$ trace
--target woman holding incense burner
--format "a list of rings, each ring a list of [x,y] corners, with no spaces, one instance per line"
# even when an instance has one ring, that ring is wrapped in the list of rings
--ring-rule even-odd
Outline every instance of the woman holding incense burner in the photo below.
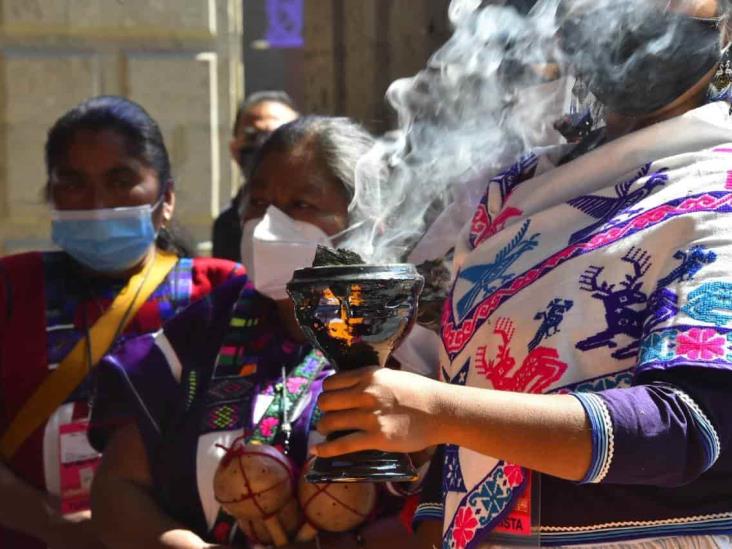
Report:
[[[262,148],[254,164],[243,211],[243,256],[248,272],[173,319],[159,333],[128,342],[103,362],[98,385],[99,399],[93,413],[91,439],[105,454],[93,491],[93,508],[105,543],[111,548],[136,547],[189,549],[234,544],[281,543],[284,536],[296,547],[315,547],[314,530],[305,527],[296,497],[296,477],[307,458],[308,440],[316,418],[315,405],[323,380],[332,370],[321,355],[307,344],[295,320],[293,306],[284,290],[295,269],[312,264],[317,245],[330,243],[349,227],[348,204],[353,192],[356,160],[371,146],[372,138],[360,126],[343,118],[305,117],[277,129]],[[407,534],[397,519],[387,516],[363,528],[359,537],[349,533],[321,539],[319,547],[374,547]],[[321,499],[335,511],[338,502],[345,512],[367,518],[370,509],[322,488],[303,498],[306,507]],[[309,509],[312,525],[317,525],[318,509]]]
[[[608,111],[606,128],[592,133],[578,145],[525,156],[516,166],[492,179],[472,221],[457,242],[453,288],[442,318],[442,383],[404,373],[378,369],[340,373],[326,380],[319,404],[325,414],[318,427],[323,434],[350,429],[359,432],[315,446],[315,455],[327,457],[367,449],[406,452],[440,443],[442,459],[433,467],[443,480],[434,482],[436,498],[422,507],[422,517],[442,518],[441,539],[444,548],[478,547],[497,534],[530,534],[531,510],[540,499],[540,543],[547,546],[638,547],[729,547],[732,542],[732,376],[731,185],[732,119],[729,106],[728,5],[720,2],[588,1],[563,1],[557,14],[560,46],[578,75]],[[531,490],[540,480],[541,495]]]

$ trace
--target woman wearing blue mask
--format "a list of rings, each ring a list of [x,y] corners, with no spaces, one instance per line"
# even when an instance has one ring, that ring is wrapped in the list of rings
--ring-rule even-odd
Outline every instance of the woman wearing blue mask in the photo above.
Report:
[[[239,523],[223,511],[214,489],[214,473],[229,447],[239,448],[237,439],[270,446],[268,452],[285,454],[297,472],[305,463],[312,427],[316,419],[314,405],[329,364],[307,344],[295,321],[292,304],[283,289],[295,269],[311,265],[317,244],[331,242],[349,227],[348,206],[353,190],[357,160],[370,148],[373,139],[357,125],[345,119],[305,117],[277,129],[262,148],[254,164],[242,213],[244,232],[241,250],[254,277],[242,277],[175,317],[159,334],[128,341],[118,352],[104,360],[100,368],[98,402],[93,411],[90,438],[98,448],[104,448],[104,460],[94,484],[93,510],[105,543],[111,548],[138,547],[183,549],[243,544],[246,548],[276,541],[275,535],[240,518]],[[388,505],[401,506],[401,500],[380,499],[380,518],[363,527],[358,535],[351,533],[324,535],[319,542],[321,547],[392,547],[398,537],[407,548],[409,539]],[[276,518],[293,547],[317,547],[302,531],[303,515],[293,497]],[[340,499],[327,500],[327,516],[352,512],[348,508],[337,509]],[[365,516],[369,507],[357,510]]]
[[[175,199],[168,155],[158,125],[139,105],[119,97],[95,97],[76,106],[59,119],[49,131],[45,153],[48,176],[46,194],[52,209],[52,238],[62,251],[25,253],[0,259],[0,420],[0,546],[27,549],[38,547],[99,547],[90,529],[89,484],[100,456],[85,441],[91,391],[90,372],[118,337],[155,331],[177,311],[242,271],[235,263],[220,260],[180,258],[186,251],[174,242],[169,230]]]

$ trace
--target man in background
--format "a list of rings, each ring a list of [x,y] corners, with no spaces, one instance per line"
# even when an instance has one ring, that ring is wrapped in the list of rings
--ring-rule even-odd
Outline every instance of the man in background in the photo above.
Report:
[[[243,184],[227,209],[223,211],[215,221],[213,228],[213,248],[212,253],[214,257],[240,261],[240,241],[242,235],[238,210],[250,168],[257,151],[271,133],[280,126],[296,119],[299,115],[291,98],[284,91],[260,91],[250,95],[239,105],[233,128],[233,135],[229,145],[232,158],[240,167],[243,179]]]

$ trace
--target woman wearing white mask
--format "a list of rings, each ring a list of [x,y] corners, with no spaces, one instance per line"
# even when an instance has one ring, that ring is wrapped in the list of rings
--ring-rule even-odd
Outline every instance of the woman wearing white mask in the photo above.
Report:
[[[177,311],[242,271],[235,263],[221,260],[179,258],[183,251],[173,245],[169,230],[175,202],[169,157],[157,124],[139,105],[119,97],[97,97],[81,103],[62,116],[49,131],[46,147],[47,180],[46,193],[52,208],[52,237],[62,251],[18,254],[0,259],[0,442],[0,547],[27,549],[46,546],[83,548],[100,546],[90,530],[89,480],[100,457],[85,441],[91,385],[89,372],[120,335],[135,335],[155,331]]]
[[[311,265],[318,244],[328,244],[348,228],[348,206],[355,188],[354,173],[356,162],[371,145],[371,137],[359,126],[346,120],[317,117],[305,117],[287,125],[287,131],[277,132],[265,143],[255,163],[241,208],[243,227],[241,257],[250,278],[258,291],[276,301],[281,316],[295,331],[299,331],[285,287],[295,269]]]
[[[307,344],[294,318],[292,305],[283,288],[295,269],[311,265],[317,244],[328,243],[349,226],[348,205],[353,191],[356,161],[370,148],[372,139],[361,127],[344,118],[306,117],[279,128],[264,145],[254,165],[242,214],[244,260],[253,276],[239,278],[174,318],[159,334],[134,339],[101,364],[99,379],[99,401],[93,412],[92,443],[105,450],[103,464],[95,481],[93,509],[105,542],[109,547],[194,548],[240,544],[251,546],[269,541],[256,529],[244,532],[222,509],[214,493],[213,476],[227,449],[242,439],[274,447],[299,469],[307,458],[308,440],[317,417],[314,404],[329,365]],[[405,530],[393,516],[366,525],[358,534],[341,534],[319,540],[320,547],[377,547],[397,538],[409,540]],[[299,525],[283,515],[279,518],[291,542]],[[315,548],[315,540],[295,545]]]

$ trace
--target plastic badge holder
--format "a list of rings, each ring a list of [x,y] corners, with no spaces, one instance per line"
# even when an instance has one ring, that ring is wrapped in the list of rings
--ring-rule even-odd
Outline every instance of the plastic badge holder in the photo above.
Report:
[[[485,539],[480,547],[489,547],[493,549],[517,547],[540,547],[541,475],[527,470],[528,478],[528,483],[523,493],[516,502],[513,508]]]

